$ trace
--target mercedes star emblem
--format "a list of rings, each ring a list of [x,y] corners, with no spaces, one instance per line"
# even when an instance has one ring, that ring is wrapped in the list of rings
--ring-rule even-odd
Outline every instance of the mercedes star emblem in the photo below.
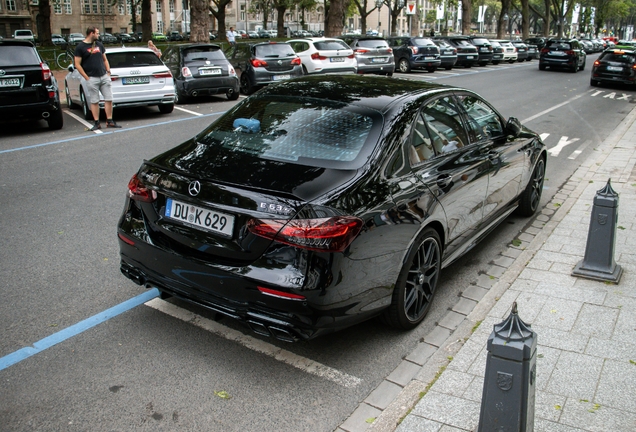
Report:
[[[6,71],[4,70],[0,70],[0,76],[4,76],[6,73]]]
[[[199,181],[192,181],[189,185],[188,190],[191,196],[196,196],[200,193],[201,189],[201,185]]]

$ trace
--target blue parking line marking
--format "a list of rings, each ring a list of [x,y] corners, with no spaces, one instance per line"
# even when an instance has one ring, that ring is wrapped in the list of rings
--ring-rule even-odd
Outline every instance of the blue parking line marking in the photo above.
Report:
[[[55,141],[11,149],[4,150],[0,150],[0,154],[13,152],[31,149],[80,140],[101,137],[114,133],[121,133],[155,126],[202,118],[210,116],[216,116],[224,114],[226,111],[215,112],[196,117],[190,117],[149,124],[149,125],[138,126],[129,128],[123,128],[115,131],[105,132],[101,134],[94,134]]]
[[[40,340],[31,347],[26,347],[0,358],[0,371],[42,351],[100,324],[118,315],[159,296],[159,289],[153,288],[137,296],[108,309]]]

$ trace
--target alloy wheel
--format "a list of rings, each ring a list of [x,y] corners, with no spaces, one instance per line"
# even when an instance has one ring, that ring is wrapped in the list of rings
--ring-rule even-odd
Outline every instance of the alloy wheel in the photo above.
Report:
[[[404,294],[404,312],[406,316],[410,321],[415,322],[419,321],[428,310],[436,288],[440,272],[440,247],[438,241],[432,237],[426,237],[419,247],[412,261],[412,264],[407,276]]]

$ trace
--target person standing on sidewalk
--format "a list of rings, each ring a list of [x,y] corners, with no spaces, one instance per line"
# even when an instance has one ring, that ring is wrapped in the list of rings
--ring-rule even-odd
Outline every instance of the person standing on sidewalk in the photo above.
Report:
[[[236,35],[233,29],[233,27],[230,27],[226,34],[227,39],[230,45],[233,46],[235,45],[235,39]]]
[[[86,32],[86,38],[77,44],[74,55],[74,59],[75,67],[86,81],[89,90],[90,106],[94,121],[94,126],[88,130],[94,131],[102,128],[99,120],[100,110],[99,106],[100,94],[100,90],[104,98],[104,107],[107,119],[107,127],[114,128],[121,128],[112,120],[112,102],[113,98],[112,94],[109,62],[105,54],[105,49],[103,44],[98,40],[99,36],[99,29],[95,27],[89,27]]]

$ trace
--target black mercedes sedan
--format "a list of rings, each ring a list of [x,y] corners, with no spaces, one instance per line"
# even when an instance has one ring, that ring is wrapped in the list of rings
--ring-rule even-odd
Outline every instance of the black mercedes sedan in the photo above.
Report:
[[[121,256],[121,272],[139,285],[158,288],[164,298],[172,296],[244,322],[256,333],[287,341],[305,340],[380,315],[387,324],[404,330],[416,327],[428,312],[443,269],[467,251],[515,210],[528,217],[537,210],[542,192],[547,154],[540,137],[512,117],[506,119],[491,105],[472,91],[437,84],[373,76],[306,76],[269,86],[237,104],[196,136],[166,152],[144,162],[130,180],[124,210],[117,227]]]

